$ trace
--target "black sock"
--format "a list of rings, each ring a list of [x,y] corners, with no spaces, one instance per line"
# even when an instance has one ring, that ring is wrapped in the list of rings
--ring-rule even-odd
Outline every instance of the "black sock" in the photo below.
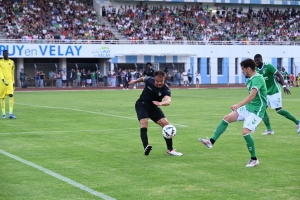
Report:
[[[210,141],[213,145],[215,142],[216,141],[212,138],[210,138]]]
[[[172,139],[168,139],[164,138],[166,142],[167,148],[168,150],[172,151],[173,150],[172,143]]]
[[[147,128],[141,128],[140,131],[140,136],[145,150],[146,146],[147,148],[148,143]]]
[[[255,157],[251,157],[251,160],[257,160],[257,158]]]

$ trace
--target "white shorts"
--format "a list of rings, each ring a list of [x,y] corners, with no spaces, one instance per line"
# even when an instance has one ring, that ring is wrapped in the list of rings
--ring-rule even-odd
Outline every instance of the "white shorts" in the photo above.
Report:
[[[91,83],[91,79],[87,79],[87,83],[90,84]]]
[[[284,80],[284,84],[285,82],[287,85],[288,81],[289,80]]]
[[[282,107],[282,96],[280,91],[279,93],[278,93],[271,95],[267,95],[267,106],[271,107],[273,109]]]
[[[248,111],[245,106],[241,106],[237,111],[239,115],[237,121],[244,121],[244,123],[243,128],[247,128],[248,129],[252,131],[250,132],[254,132],[256,128],[261,121],[262,119],[260,117],[253,113]]]

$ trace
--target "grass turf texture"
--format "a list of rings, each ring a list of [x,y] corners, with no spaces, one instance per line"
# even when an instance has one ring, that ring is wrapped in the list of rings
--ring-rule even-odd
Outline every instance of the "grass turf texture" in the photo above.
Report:
[[[256,145],[260,165],[253,168],[245,168],[250,157],[244,140],[241,134],[242,122],[232,123],[216,143],[213,149],[208,149],[198,142],[198,137],[211,136],[224,115],[230,112],[230,106],[237,103],[247,95],[246,89],[172,90],[172,106],[162,108],[171,123],[176,124],[177,134],[174,140],[174,147],[185,155],[181,157],[167,156],[166,147],[159,127],[150,121],[148,129],[149,143],[154,146],[149,157],[144,156],[139,134],[139,124],[136,118],[134,104],[142,90],[116,91],[96,91],[16,92],[15,97],[15,113],[17,120],[1,120],[0,149],[41,166],[118,200],[134,200],[153,199],[157,200],[212,199],[300,199],[299,165],[300,161],[299,152],[300,136],[296,131],[295,125],[290,121],[277,114],[274,110],[267,109],[275,134],[270,136],[260,136],[266,130],[262,121],[253,135]],[[48,199],[100,199],[95,196],[2,154],[0,154],[0,199],[10,200],[27,199],[33,200]],[[300,93],[298,88],[291,88],[292,95],[283,95],[283,107],[295,116],[300,117],[299,103]]]

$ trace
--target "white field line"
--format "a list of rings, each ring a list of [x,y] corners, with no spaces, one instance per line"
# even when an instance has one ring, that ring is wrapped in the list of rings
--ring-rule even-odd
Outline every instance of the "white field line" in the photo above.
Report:
[[[56,133],[66,133],[75,132],[74,130],[65,131],[61,130],[62,131],[56,130],[58,131],[39,131],[17,132],[8,132],[0,133],[0,135],[4,135],[17,134],[39,134]],[[129,130],[138,130],[141,128],[124,128],[120,129],[109,129],[87,130],[76,130],[76,132],[102,132],[112,131]],[[151,129],[157,128],[161,128],[158,126],[154,127],[147,127]]]
[[[5,151],[0,149],[0,153],[20,162],[27,165],[32,167],[45,173],[69,184],[87,192],[93,195],[101,198],[105,200],[116,200],[115,198],[111,197],[100,192],[94,190],[88,187],[70,179],[66,177],[56,173],[50,170],[38,165],[26,160],[19,157],[15,155],[9,153]]]
[[[48,106],[44,106],[31,104],[15,103],[15,104],[27,106],[37,107],[53,109],[68,110],[76,111],[80,112],[84,112],[87,113],[100,115],[113,117],[120,118],[135,120],[137,120],[137,118],[123,116],[110,114],[97,112],[85,110],[76,109],[70,108],[60,107]],[[176,126],[182,127],[186,127],[188,125],[178,124],[170,123]]]

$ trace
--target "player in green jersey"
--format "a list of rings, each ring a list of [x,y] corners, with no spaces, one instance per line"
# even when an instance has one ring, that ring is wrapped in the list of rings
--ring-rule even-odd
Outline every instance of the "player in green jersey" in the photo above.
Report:
[[[289,87],[288,80],[289,82],[289,75],[287,71],[286,71],[284,67],[282,67],[280,72],[283,77],[285,85],[288,87]]]
[[[255,54],[254,58],[257,68],[256,67],[257,72],[261,74],[264,78],[266,83],[267,89],[267,96],[268,106],[271,106],[271,108],[276,110],[278,114],[279,114],[294,122],[295,123],[297,128],[297,132],[300,133],[300,121],[287,111],[282,109],[282,100],[281,89],[280,85],[282,86],[285,93],[288,94],[292,94],[286,86],[284,79],[280,72],[272,65],[268,63],[264,63],[260,54]],[[267,128],[267,129],[263,135],[271,135],[275,133],[271,127],[269,118],[267,112],[266,112],[264,117],[263,120]],[[279,78],[278,82],[277,78]]]
[[[212,148],[214,144],[220,136],[226,129],[229,123],[239,121],[244,121],[242,133],[246,142],[249,151],[251,155],[250,160],[246,166],[247,167],[253,167],[259,164],[259,162],[256,156],[256,151],[253,138],[250,135],[261,121],[265,113],[267,105],[267,90],[265,82],[262,76],[256,72],[255,64],[254,60],[250,59],[243,60],[240,65],[243,73],[247,79],[247,87],[249,94],[246,98],[239,103],[231,106],[232,112],[225,116],[221,122],[217,127],[212,137],[205,139],[199,138],[199,141],[207,147]]]

